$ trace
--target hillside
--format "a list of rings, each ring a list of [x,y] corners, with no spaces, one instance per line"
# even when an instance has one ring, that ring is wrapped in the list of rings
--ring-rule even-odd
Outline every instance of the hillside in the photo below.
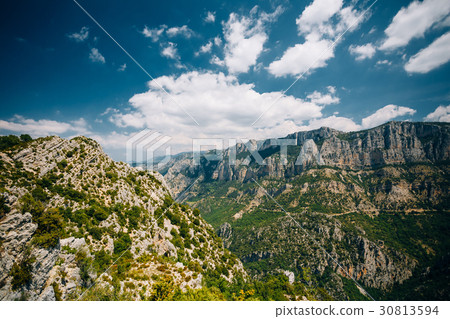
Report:
[[[310,271],[317,285],[323,285],[337,300],[365,298],[348,278],[347,272],[376,297],[382,299],[444,299],[450,292],[448,263],[450,243],[449,187],[450,125],[439,123],[390,122],[370,130],[346,133],[326,128],[292,134],[283,139],[250,142],[236,145],[236,163],[230,163],[229,159],[232,149],[225,150],[221,161],[209,161],[203,158],[199,166],[194,165],[192,157],[185,155],[173,159],[162,171],[169,185],[177,192],[181,192],[195,178],[200,177],[200,182],[190,190],[189,204],[200,209],[203,218],[212,224],[229,249],[240,258],[252,277],[261,278],[281,270],[291,272],[298,278]],[[290,138],[295,145],[287,146],[287,162],[281,162],[279,142]],[[344,271],[316,244],[314,239],[344,267]],[[264,160],[263,165],[257,163],[258,154]],[[292,218],[286,215],[278,204],[291,214]],[[256,157],[251,154],[259,146]]]

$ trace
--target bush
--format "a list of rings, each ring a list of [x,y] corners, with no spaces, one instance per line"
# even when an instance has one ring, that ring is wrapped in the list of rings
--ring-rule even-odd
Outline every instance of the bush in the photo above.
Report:
[[[5,215],[9,213],[11,209],[10,208],[6,203],[6,199],[5,196],[1,195],[0,196],[0,219],[4,217]]]
[[[31,193],[33,198],[38,201],[44,202],[47,201],[48,197],[48,194],[44,191],[42,187],[38,185],[33,189]]]
[[[19,264],[15,263],[11,269],[10,274],[12,277],[12,290],[16,290],[30,283],[32,279],[32,263],[34,262],[34,258],[30,257],[29,252],[26,252],[24,257]]]
[[[54,209],[50,209],[49,211],[45,212],[40,216],[36,220],[38,224],[38,227],[34,236],[33,241],[40,246],[46,248],[55,247],[58,243],[60,238],[63,233],[64,224],[63,223],[63,219],[58,210]]]
[[[114,241],[114,254],[120,254],[126,250],[130,247],[132,242],[130,237],[129,234],[120,232],[118,235],[118,239]]]
[[[86,252],[82,250],[81,250],[77,252],[76,257],[76,263],[78,267],[80,270],[80,279],[81,277],[83,287],[89,287],[91,280],[89,273],[91,269],[92,263],[92,259],[88,257],[87,256]]]

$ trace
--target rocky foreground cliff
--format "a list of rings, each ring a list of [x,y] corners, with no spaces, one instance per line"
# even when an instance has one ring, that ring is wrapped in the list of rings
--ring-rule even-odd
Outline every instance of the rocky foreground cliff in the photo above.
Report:
[[[196,166],[191,156],[185,154],[172,160],[162,171],[168,183],[177,192],[183,191],[192,180],[200,177],[200,182],[190,190],[189,203],[202,211],[202,216],[215,227],[227,247],[241,259],[253,277],[262,277],[279,270],[290,272],[298,279],[311,271],[315,284],[323,284],[336,299],[356,299],[359,294],[357,287],[349,280],[349,275],[380,299],[444,299],[450,291],[448,281],[450,270],[447,263],[450,246],[449,229],[450,127],[449,123],[427,123],[391,122],[365,131],[346,133],[327,128],[292,134],[284,138],[250,142],[222,151],[222,160],[208,160],[206,155]],[[281,154],[283,143],[287,144],[285,157]],[[288,217],[280,206],[290,213],[292,218]],[[338,260],[344,269],[340,268],[333,259]]]
[[[173,299],[175,294],[181,299],[205,287],[204,275],[230,282],[237,278],[245,279],[247,275],[240,261],[223,247],[222,243],[213,230],[199,215],[199,211],[173,201],[167,186],[160,174],[136,169],[124,163],[112,161],[95,141],[82,137],[67,140],[57,137],[48,137],[32,141],[29,137],[0,152],[0,300],[154,300]]]

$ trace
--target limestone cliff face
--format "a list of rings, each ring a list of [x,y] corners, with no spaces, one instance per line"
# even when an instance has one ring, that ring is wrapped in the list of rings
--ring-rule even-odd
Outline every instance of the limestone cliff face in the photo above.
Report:
[[[200,165],[195,165],[191,156],[184,154],[182,159],[176,157],[170,161],[165,168],[167,181],[177,194],[184,189],[181,185],[189,185],[193,178],[200,176],[205,180],[231,181],[229,180],[247,181],[253,178],[270,177],[278,178],[295,176],[307,169],[319,165],[325,165],[354,170],[375,168],[380,166],[423,162],[432,163],[450,160],[450,125],[445,123],[390,122],[381,126],[364,131],[347,133],[328,128],[323,128],[311,131],[294,133],[284,138],[295,140],[295,146],[288,146],[288,154],[287,163],[283,163],[280,159],[280,148],[274,145],[273,141],[269,140],[258,143],[254,141],[250,144],[237,144],[236,149],[236,163],[229,163],[231,148],[224,151],[222,160],[213,162],[203,160]],[[264,162],[259,163],[251,154],[259,146],[257,153]]]
[[[201,288],[203,272],[220,268],[225,279],[231,281],[236,274],[247,276],[240,261],[225,250],[210,225],[188,206],[173,202],[163,177],[157,173],[139,170],[121,162],[113,162],[95,141],[82,137],[67,140],[57,137],[49,137],[35,140],[0,153],[0,194],[1,200],[0,229],[0,300],[64,300],[77,299],[81,296],[91,299],[102,298],[145,299],[152,298],[153,287],[165,281],[183,290]],[[93,291],[86,289],[95,282]]]

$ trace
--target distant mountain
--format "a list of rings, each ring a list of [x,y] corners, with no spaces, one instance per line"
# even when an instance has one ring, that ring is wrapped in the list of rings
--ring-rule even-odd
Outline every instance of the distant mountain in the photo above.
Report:
[[[350,276],[379,299],[445,299],[449,294],[450,269],[444,261],[449,259],[450,237],[449,190],[450,128],[449,123],[390,122],[375,128],[363,131],[346,133],[327,128],[291,134],[284,138],[250,142],[222,151],[222,160],[208,160],[204,157],[197,166],[192,156],[186,154],[175,158],[163,169],[164,176],[169,186],[175,194],[182,192],[198,178],[196,185],[190,189],[189,203],[200,209],[203,218],[212,224],[229,249],[241,259],[252,277],[259,278],[282,271],[292,272],[295,278],[304,278],[305,274],[311,273],[310,286],[323,285],[337,300],[365,298],[355,283],[349,280]],[[287,142],[293,144],[286,147],[286,158],[281,158],[282,145]],[[290,212],[289,217],[279,206]],[[440,269],[431,275],[431,269]]]

